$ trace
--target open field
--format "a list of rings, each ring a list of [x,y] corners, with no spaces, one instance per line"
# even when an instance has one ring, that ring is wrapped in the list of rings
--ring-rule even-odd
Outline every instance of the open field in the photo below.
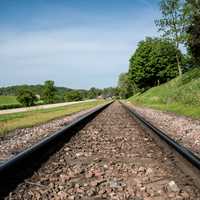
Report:
[[[200,69],[194,69],[184,74],[182,78],[179,77],[159,86],[152,88],[145,92],[141,94],[138,94],[130,98],[129,99],[130,102],[140,105],[149,107],[154,108],[165,111],[169,111],[174,112],[181,115],[189,116],[195,118],[200,118]]]
[[[16,96],[0,96],[0,105],[6,105],[15,104],[19,104],[19,103],[16,98]]]
[[[103,100],[99,100],[97,101],[88,102],[76,104],[60,107],[45,109],[30,111],[11,114],[0,115],[0,135],[2,135],[8,133],[8,132],[17,128],[30,127],[39,124],[44,123],[53,119],[59,118],[70,114],[74,113],[91,108],[106,102]]]

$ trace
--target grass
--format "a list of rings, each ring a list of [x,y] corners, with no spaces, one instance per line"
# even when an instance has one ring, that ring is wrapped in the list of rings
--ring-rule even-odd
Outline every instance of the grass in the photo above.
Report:
[[[54,108],[37,110],[12,114],[10,114],[0,115],[0,135],[4,135],[10,131],[15,129],[18,128],[30,127],[47,122],[53,119],[60,118],[80,111],[88,109],[104,103],[107,102],[103,100],[99,100],[97,101],[87,102],[76,104],[65,106]]]
[[[19,103],[16,98],[16,96],[0,96],[0,105],[6,105],[15,104],[19,104]]]
[[[196,118],[200,118],[200,69],[198,68],[194,68],[196,69],[191,70],[183,75],[182,78],[179,77],[159,86],[152,88],[145,92],[141,94],[137,94],[129,99],[129,101],[135,104],[141,105],[161,110],[174,112],[180,115],[190,116],[191,117]]]

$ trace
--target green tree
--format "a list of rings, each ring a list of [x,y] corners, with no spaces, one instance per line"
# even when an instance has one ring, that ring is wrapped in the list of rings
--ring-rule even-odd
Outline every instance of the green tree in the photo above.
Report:
[[[125,99],[133,95],[133,94],[136,90],[135,83],[134,85],[133,80],[131,84],[131,79],[130,81],[128,73],[122,73],[119,75],[118,82],[119,94],[120,98]]]
[[[115,99],[118,95],[118,91],[117,88],[111,87],[106,87],[108,88],[104,88],[101,92],[101,94],[103,98],[111,98],[115,97]]]
[[[74,91],[70,91],[66,93],[65,98],[66,101],[81,101],[83,99],[81,93],[78,91],[72,90]]]
[[[187,37],[186,33],[185,28],[187,24],[187,18],[184,11],[184,5],[183,1],[179,0],[161,0],[160,5],[160,10],[162,14],[162,18],[158,20],[155,20],[155,23],[158,28],[158,31],[163,33],[163,37],[172,41],[175,43],[177,51],[176,54],[176,58],[178,70],[180,77],[182,74],[182,68],[181,66],[179,49],[180,45],[181,44],[185,42]]]
[[[167,81],[177,76],[178,75],[176,59],[177,51],[179,57],[182,58],[182,55],[180,51],[178,51],[174,43],[168,41],[168,40],[156,38],[147,38],[143,41],[139,42],[138,47],[133,55],[130,60],[129,69],[129,76],[130,80],[136,84],[139,88],[144,90],[159,84]]]
[[[89,89],[88,94],[88,98],[91,99],[95,98],[100,95],[101,95],[102,91],[100,89],[93,87]]]
[[[35,102],[37,99],[35,95],[32,91],[28,90],[20,90],[18,94],[17,99],[22,105],[27,107],[28,106],[33,106]]]
[[[44,101],[47,103],[53,103],[55,99],[55,95],[56,89],[54,85],[54,81],[50,80],[46,80],[48,81],[45,81],[44,86]]]
[[[199,64],[200,62],[200,1],[198,0],[187,0],[186,6],[188,15],[189,23],[187,31],[188,35],[189,35],[188,40],[189,51],[190,51],[195,64]]]

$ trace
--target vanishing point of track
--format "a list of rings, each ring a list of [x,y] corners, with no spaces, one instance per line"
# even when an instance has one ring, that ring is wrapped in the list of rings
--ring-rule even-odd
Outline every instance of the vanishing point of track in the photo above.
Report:
[[[164,147],[157,144],[164,139],[158,135],[159,139],[142,129],[138,122],[126,110],[121,104],[115,102],[110,105],[104,106],[94,112],[91,112],[92,116],[88,115],[70,125],[65,129],[47,139],[26,152],[19,155],[14,159],[0,167],[0,193],[7,199],[90,199],[118,199],[147,200],[154,199],[158,200],[173,199],[178,200],[191,199],[200,200],[200,191],[196,185],[194,180],[180,167],[176,156],[184,157],[185,154],[173,147],[167,141],[165,146],[169,146],[169,151]],[[198,156],[191,160],[185,159],[198,173]],[[190,158],[194,158],[192,153],[183,148]],[[39,166],[44,160],[46,162]],[[18,187],[14,188],[18,183]],[[170,148],[174,149],[171,152]],[[47,160],[50,155],[52,156]]]

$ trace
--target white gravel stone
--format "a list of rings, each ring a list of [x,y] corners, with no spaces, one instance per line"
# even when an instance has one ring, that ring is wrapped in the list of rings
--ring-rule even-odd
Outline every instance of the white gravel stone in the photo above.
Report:
[[[170,192],[179,192],[180,190],[176,183],[174,182],[176,181],[170,181],[167,186],[167,188],[169,191]]]

